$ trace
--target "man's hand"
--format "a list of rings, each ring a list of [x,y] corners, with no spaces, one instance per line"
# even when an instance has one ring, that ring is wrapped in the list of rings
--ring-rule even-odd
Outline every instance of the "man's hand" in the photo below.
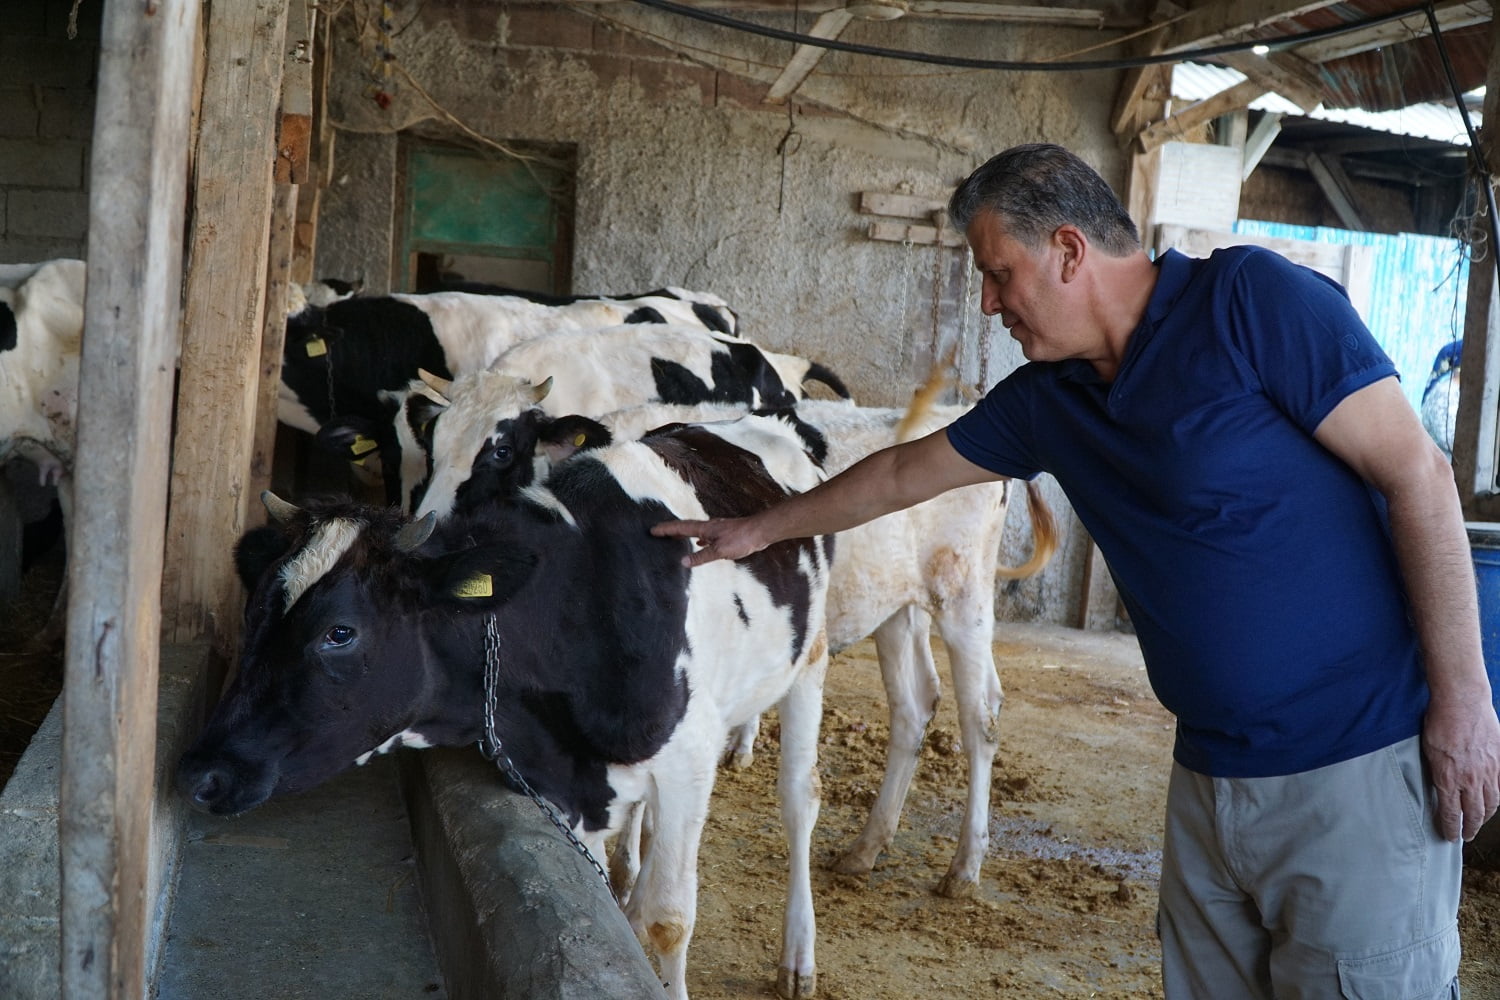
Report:
[[[1454,700],[1444,701],[1434,697],[1424,721],[1423,744],[1433,783],[1438,793],[1438,822],[1441,834],[1448,840],[1472,840],[1482,826],[1500,807],[1500,722],[1489,699]]]
[[[683,559],[683,565],[691,568],[719,559],[736,560],[752,554],[765,546],[751,529],[748,518],[717,518],[708,520],[671,520],[658,523],[651,528],[651,534],[656,537],[691,538],[699,540],[699,548]]]

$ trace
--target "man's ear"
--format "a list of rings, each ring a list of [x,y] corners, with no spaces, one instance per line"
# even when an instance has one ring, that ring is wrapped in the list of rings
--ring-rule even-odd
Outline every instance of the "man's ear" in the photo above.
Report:
[[[1053,242],[1059,253],[1060,269],[1060,277],[1063,282],[1070,282],[1076,277],[1088,251],[1088,240],[1081,230],[1071,224],[1064,224],[1053,233]]]

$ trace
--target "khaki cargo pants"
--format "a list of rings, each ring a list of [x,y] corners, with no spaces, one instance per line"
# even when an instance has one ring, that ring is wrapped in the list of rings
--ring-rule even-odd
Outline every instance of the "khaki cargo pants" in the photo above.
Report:
[[[1169,787],[1158,920],[1166,1000],[1447,1000],[1459,998],[1457,911],[1461,884],[1462,844],[1443,840],[1435,827],[1435,795],[1428,782],[1417,737],[1376,752],[1324,768],[1283,777],[1214,780],[1174,764]]]

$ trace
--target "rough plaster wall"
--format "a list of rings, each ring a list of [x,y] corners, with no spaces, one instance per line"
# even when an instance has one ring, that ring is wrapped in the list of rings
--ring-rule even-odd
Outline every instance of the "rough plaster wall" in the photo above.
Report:
[[[490,139],[574,143],[578,148],[574,289],[583,292],[630,292],[668,283],[715,291],[738,309],[746,335],[770,347],[817,358],[841,373],[861,403],[902,406],[926,375],[932,340],[933,248],[870,241],[856,203],[861,190],[944,198],[966,173],[994,152],[1017,142],[1047,140],[1070,145],[1118,185],[1126,165],[1106,124],[1118,79],[1114,74],[1017,74],[963,71],[830,54],[801,91],[790,123],[799,139],[785,161],[776,149],[789,128],[788,112],[759,102],[790,50],[788,45],[702,27],[640,8],[610,5],[608,21],[562,8],[429,5],[416,25],[390,41],[402,69],[447,112]],[[458,135],[399,71],[388,82],[394,100],[383,110],[372,98],[369,47],[357,44],[361,9],[339,18],[329,115],[340,129],[333,183],[325,195],[319,229],[317,274],[367,277],[367,288],[380,290],[389,269],[396,130],[418,128],[430,134]],[[1066,52],[1098,40],[1086,32],[912,22],[852,26],[844,37],[881,45],[1000,59]],[[1086,538],[1050,477],[1045,489],[1065,534],[1060,554],[1040,577],[1005,588],[997,609],[1002,617],[1073,624],[1077,617]],[[972,283],[966,310],[949,302],[938,336],[967,338],[965,381],[977,378],[978,336],[988,329],[992,382],[1022,362],[1018,349],[997,324],[988,327],[977,310],[978,283]],[[1011,514],[1004,559],[1023,562],[1032,544],[1029,520],[1020,510]],[[700,62],[690,62],[616,25],[624,22],[695,46]]]

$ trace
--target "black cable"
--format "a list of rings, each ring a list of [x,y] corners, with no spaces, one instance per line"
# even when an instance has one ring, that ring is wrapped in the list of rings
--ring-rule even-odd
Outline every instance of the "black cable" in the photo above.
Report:
[[[1497,228],[1497,207],[1492,178],[1480,148],[1477,133],[1472,124],[1462,92],[1445,43],[1442,36],[1434,7],[1429,0],[1424,7],[1448,82],[1469,139],[1469,148],[1486,197],[1489,219],[1487,234],[1490,240],[1490,256],[1495,259],[1496,268],[1500,270],[1500,232]]]
[[[1414,6],[1364,20],[1270,39],[1255,39],[1202,48],[1113,60],[1038,62],[976,59],[894,49],[821,38],[735,19],[712,11],[688,6],[668,0],[634,0],[643,5],[690,18],[770,38],[837,51],[961,68],[1037,72],[1129,69],[1158,64],[1198,60],[1263,46],[1275,50],[1296,46],[1405,18],[1431,8],[1430,4]]]

